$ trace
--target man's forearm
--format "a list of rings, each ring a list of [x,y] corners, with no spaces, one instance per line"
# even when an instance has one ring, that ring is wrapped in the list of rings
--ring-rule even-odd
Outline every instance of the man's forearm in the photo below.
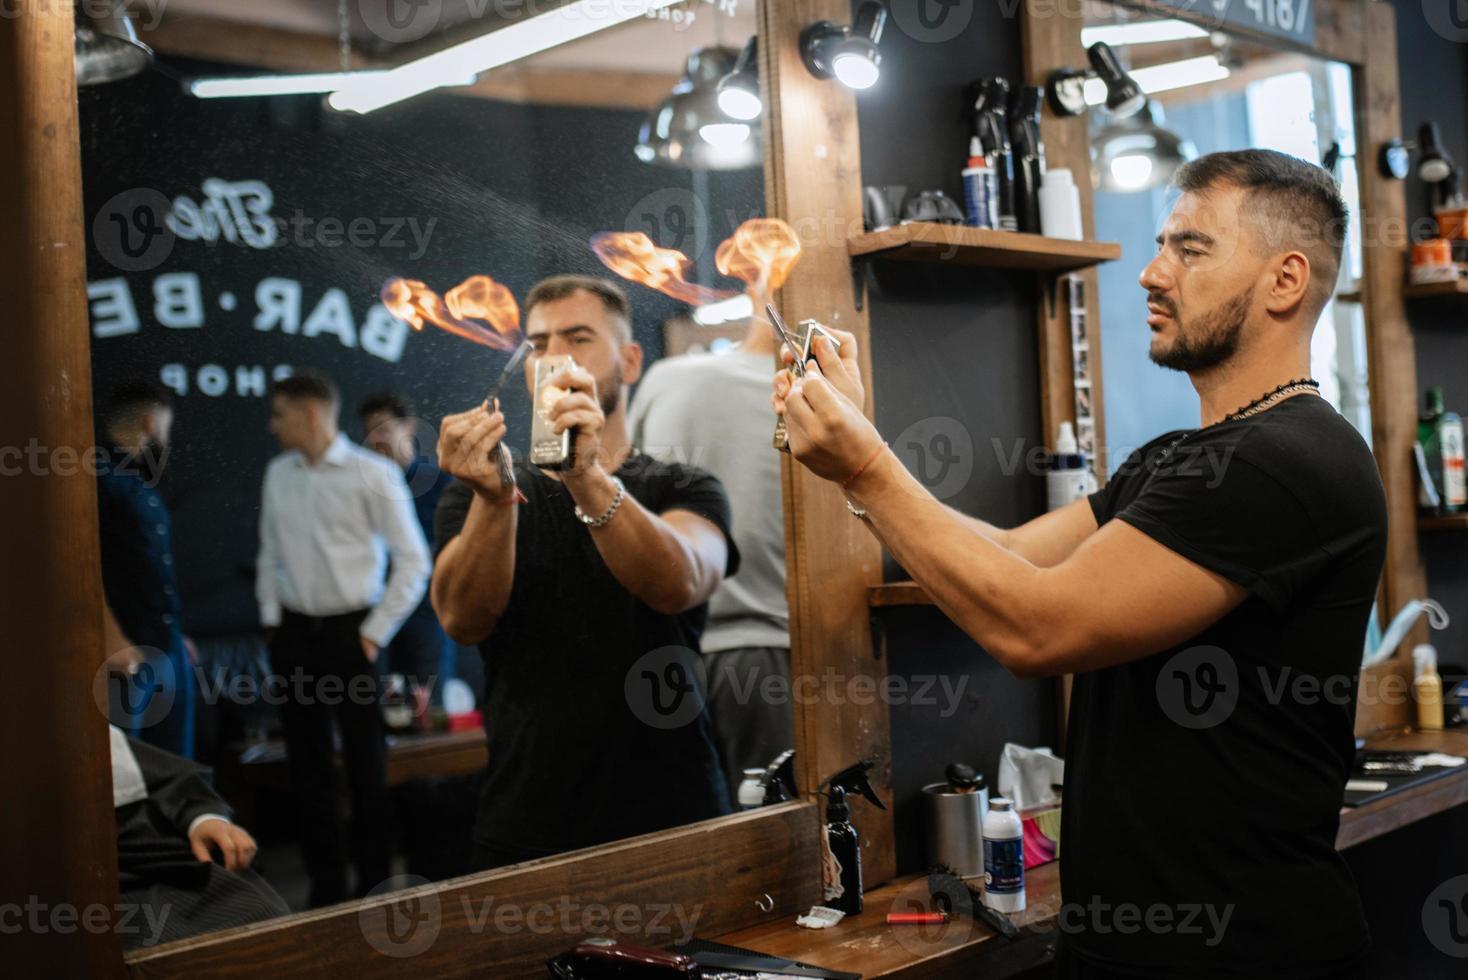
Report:
[[[855,505],[866,510],[873,528],[897,561],[924,588],[950,619],[1010,670],[1021,675],[1031,675],[1036,669],[1036,640],[1046,616],[1041,569],[1003,546],[1005,533],[983,522],[959,515],[935,499],[888,450],[849,490]]]
[[[659,612],[675,614],[706,601],[722,573],[722,569],[706,569],[686,540],[666,521],[643,508],[629,495],[625,496],[615,516],[607,525],[593,531],[592,537],[603,560],[619,583],[638,599]],[[604,514],[616,496],[616,487],[604,472],[597,470],[576,478],[568,478],[565,483],[582,511],[594,518]]]
[[[440,553],[431,581],[432,604],[446,632],[460,643],[479,643],[491,633],[508,604],[514,578],[517,507],[490,503],[475,495],[461,531]]]

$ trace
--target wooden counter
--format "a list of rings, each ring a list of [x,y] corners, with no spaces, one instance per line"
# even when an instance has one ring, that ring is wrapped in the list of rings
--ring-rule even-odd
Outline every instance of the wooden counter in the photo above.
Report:
[[[905,876],[867,893],[864,912],[825,930],[803,929],[784,919],[719,937],[718,941],[823,967],[858,972],[865,978],[911,978],[943,975],[982,961],[986,978],[1022,977],[1043,969],[1053,953],[1060,896],[1058,863],[1051,863],[1027,873],[1028,909],[1014,920],[1022,929],[1017,941],[1006,941],[984,926],[965,918],[937,926],[887,926],[887,912],[930,910],[925,874]],[[1468,767],[1361,806],[1342,808],[1337,848],[1347,849],[1468,801]],[[1374,750],[1441,752],[1468,756],[1468,730],[1436,733],[1398,732],[1368,738],[1367,747]]]

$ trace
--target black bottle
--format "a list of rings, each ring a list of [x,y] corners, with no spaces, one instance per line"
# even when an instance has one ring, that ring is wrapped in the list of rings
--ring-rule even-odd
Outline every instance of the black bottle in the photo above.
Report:
[[[855,828],[849,821],[849,808],[845,800],[845,789],[839,785],[834,785],[829,789],[826,830],[828,847],[835,864],[833,877],[841,885],[841,895],[834,897],[830,896],[833,889],[828,889],[824,906],[852,915],[860,914],[863,907],[863,900],[859,836]]]
[[[1014,157],[1015,199],[1019,231],[1041,234],[1039,195],[1045,165],[1043,144],[1040,134],[1040,117],[1043,95],[1042,90],[1034,86],[1023,86],[1015,90],[1014,100],[1009,116],[1011,143]]]

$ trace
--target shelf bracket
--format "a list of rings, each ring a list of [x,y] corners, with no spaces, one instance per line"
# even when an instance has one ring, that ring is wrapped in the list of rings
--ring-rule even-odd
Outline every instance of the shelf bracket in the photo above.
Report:
[[[1059,304],[1059,290],[1060,284],[1066,273],[1041,271],[1037,273],[1044,299],[1046,317],[1051,320],[1056,317]]]
[[[854,310],[858,313],[863,312],[865,307],[866,281],[866,271],[869,264],[868,256],[856,255],[851,258],[851,268]]]

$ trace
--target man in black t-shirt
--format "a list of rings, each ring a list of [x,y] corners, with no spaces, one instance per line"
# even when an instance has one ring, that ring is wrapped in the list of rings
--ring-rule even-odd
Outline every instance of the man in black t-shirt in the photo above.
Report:
[[[567,393],[549,410],[558,432],[574,428],[574,468],[554,474],[517,462],[518,488],[502,484],[493,455],[507,429],[496,404],[444,419],[438,449],[441,467],[459,481],[445,490],[436,517],[437,559],[430,592],[441,623],[456,641],[480,644],[486,675],[485,721],[489,756],[474,833],[474,864],[485,869],[709,818],[731,811],[704,704],[698,646],[711,593],[738,568],[727,497],[715,477],[694,468],[655,461],[632,448],[626,431],[626,388],[640,376],[643,351],[631,340],[629,304],[619,287],[598,279],[562,275],[536,285],[526,300],[526,336],[534,345],[526,378],[540,356],[570,354],[579,366],[550,380]]]
[[[1353,747],[1354,700],[1363,640],[1385,554],[1386,512],[1382,486],[1369,447],[1308,381],[1311,334],[1336,282],[1347,215],[1331,175],[1318,167],[1269,150],[1209,154],[1181,169],[1174,181],[1181,193],[1158,238],[1159,252],[1142,273],[1155,363],[1188,373],[1201,399],[1201,428],[1162,436],[1128,458],[1106,489],[1013,530],[1003,530],[945,508],[905,471],[864,416],[854,343],[817,346],[818,369],[801,380],[776,379],[774,404],[787,420],[793,454],[819,476],[841,483],[854,510],[952,619],[1016,675],[1032,678],[1074,672],[1063,805],[1059,973],[1063,977],[1309,978],[1352,975],[1369,941],[1356,887],[1334,844]]]

